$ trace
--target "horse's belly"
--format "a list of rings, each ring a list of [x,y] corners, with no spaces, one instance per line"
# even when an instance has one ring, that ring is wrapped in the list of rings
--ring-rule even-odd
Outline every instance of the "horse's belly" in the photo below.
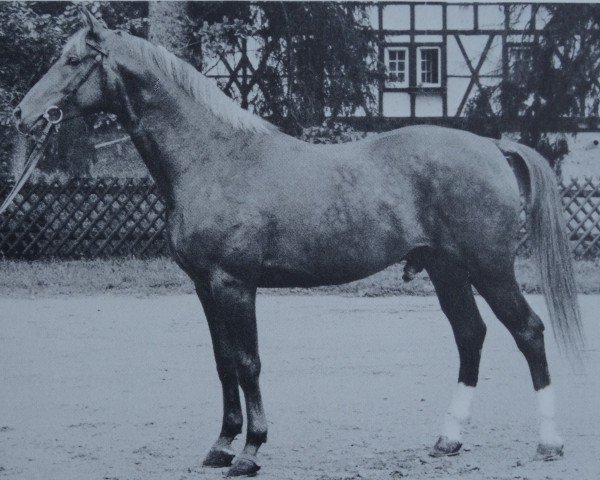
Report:
[[[342,269],[308,269],[300,268],[296,266],[268,265],[263,268],[259,279],[258,286],[262,288],[289,288],[298,287],[303,288],[342,284],[358,280],[369,276],[382,270],[394,262],[384,263],[359,266],[354,264]]]
[[[370,276],[401,260],[407,254],[411,247],[396,239],[393,247],[382,239],[378,241],[371,238],[369,242],[356,244],[342,241],[325,245],[308,241],[308,243],[298,243],[293,247],[284,248],[274,257],[264,259],[261,270],[259,286],[275,288],[282,287],[308,287],[346,283]]]
[[[406,228],[411,223],[404,219],[400,219],[392,208],[378,208],[376,203],[372,209],[346,208],[347,215],[318,217],[314,222],[296,222],[295,226],[280,230],[267,241],[263,256],[260,282],[263,287],[302,287],[348,283],[371,275],[401,261],[410,250],[423,244],[423,235],[419,233],[420,228]],[[303,225],[302,229],[296,225]]]

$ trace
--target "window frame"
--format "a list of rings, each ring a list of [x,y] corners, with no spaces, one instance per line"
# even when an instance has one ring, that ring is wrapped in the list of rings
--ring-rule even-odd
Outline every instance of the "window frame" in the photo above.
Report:
[[[408,46],[386,46],[384,49],[384,62],[386,71],[385,86],[387,88],[409,88],[410,82],[410,51]],[[404,81],[392,80],[389,79],[390,71],[389,73],[390,55],[390,51],[403,51],[405,55],[404,64]],[[397,62],[399,60],[393,60]]]
[[[441,46],[431,45],[424,45],[416,47],[416,88],[441,88],[442,84],[442,50]],[[437,50],[437,82],[422,82],[422,76],[423,72],[422,65],[422,50]]]

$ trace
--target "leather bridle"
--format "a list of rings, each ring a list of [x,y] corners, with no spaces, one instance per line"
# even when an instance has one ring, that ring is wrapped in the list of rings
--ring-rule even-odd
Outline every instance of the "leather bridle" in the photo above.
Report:
[[[86,44],[97,53],[93,61],[88,68],[72,79],[64,90],[65,93],[59,104],[50,106],[41,116],[48,124],[56,125],[64,121],[70,120],[83,115],[73,115],[69,117],[65,117],[61,108],[73,96],[74,96],[81,87],[89,78],[95,69],[99,66],[104,66],[104,59],[108,56],[108,52],[91,40],[87,39]],[[105,73],[103,68],[103,73]]]
[[[103,65],[108,53],[97,44],[90,40],[86,40],[86,44],[98,53],[89,67],[71,80],[65,90],[65,94],[58,104],[50,106],[39,118],[43,118],[46,122],[43,130],[40,136],[35,139],[35,146],[28,158],[22,174],[0,207],[0,216],[4,213],[17,195],[33,171],[37,163],[43,155],[47,145],[47,141],[52,131],[59,123],[78,117],[82,115],[75,115],[65,118],[61,106],[64,106],[67,100],[75,94],[87,80],[96,68]],[[106,82],[106,72],[103,68],[103,81]]]

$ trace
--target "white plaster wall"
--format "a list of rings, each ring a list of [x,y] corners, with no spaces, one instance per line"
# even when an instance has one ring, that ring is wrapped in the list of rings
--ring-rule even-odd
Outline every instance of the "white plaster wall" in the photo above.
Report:
[[[509,23],[512,28],[519,29],[525,29],[529,26],[531,18],[531,5],[511,5],[509,19]]]
[[[383,9],[383,28],[387,29],[409,30],[410,26],[410,7],[407,5],[386,5]]]
[[[455,115],[458,108],[461,100],[464,94],[469,83],[469,78],[450,78],[449,77],[447,87],[448,115],[451,117]]]
[[[465,60],[454,36],[449,36],[447,46],[447,58],[448,56],[447,70],[449,75],[471,75]],[[477,66],[489,37],[488,35],[460,35],[459,38],[462,43],[473,68]],[[485,75],[496,73],[501,73],[502,45],[500,36],[496,36],[493,41],[487,56],[486,60],[483,65],[480,74]]]
[[[443,36],[441,35],[415,35],[415,42],[418,43],[422,42],[423,43],[443,43]]]
[[[260,50],[262,46],[260,41],[252,36],[247,39],[247,55],[250,62],[256,69],[260,61],[261,56],[260,54]]]
[[[499,29],[503,28],[504,22],[504,11],[502,5],[495,5],[479,5],[479,27],[482,29]]]
[[[539,7],[536,13],[536,28],[539,29],[543,29],[551,18],[551,16],[549,13],[548,9],[545,7]]]
[[[495,35],[489,51],[480,71],[480,75],[493,75],[501,77],[502,73],[502,37],[499,35]],[[482,51],[484,47],[479,47],[481,50]]]
[[[410,97],[408,93],[398,92],[383,92],[383,115],[387,117],[410,117]]]
[[[470,81],[470,73],[465,60],[455,39],[452,35],[448,40],[447,49],[448,65],[448,75],[459,75],[466,78],[449,77],[447,90],[448,106],[448,115],[452,116],[456,114],[457,109]],[[485,76],[492,75],[492,78],[480,77],[480,81],[483,86],[495,86],[501,81],[502,65],[502,41],[500,36],[495,36],[479,74]],[[473,67],[476,68],[488,40],[488,36],[478,35],[460,35],[461,40]],[[469,97],[470,98],[477,94],[478,89],[475,85]]]
[[[410,41],[410,35],[386,35],[385,37],[385,41],[389,43],[409,43]]]
[[[443,20],[442,5],[415,5],[415,26],[417,30],[441,30],[443,25]]]
[[[447,5],[447,25],[449,29],[474,29],[474,7],[471,5]]]
[[[418,117],[441,117],[443,113],[443,108],[442,99],[441,95],[437,94],[419,94],[416,96],[415,107],[415,115]]]
[[[375,29],[379,29],[379,21],[378,10],[377,6],[368,6],[366,10],[366,11],[371,28]]]

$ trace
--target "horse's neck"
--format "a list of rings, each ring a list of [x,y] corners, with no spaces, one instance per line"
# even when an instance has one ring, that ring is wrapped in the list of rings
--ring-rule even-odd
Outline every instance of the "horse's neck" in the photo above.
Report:
[[[153,78],[146,74],[127,79],[118,106],[120,120],[128,132],[169,207],[173,207],[180,186],[194,178],[203,176],[200,170],[214,167],[214,162],[224,162],[224,157],[221,153],[225,148],[224,144],[243,140],[243,133],[234,131],[207,108],[191,98],[177,87],[159,78]]]

